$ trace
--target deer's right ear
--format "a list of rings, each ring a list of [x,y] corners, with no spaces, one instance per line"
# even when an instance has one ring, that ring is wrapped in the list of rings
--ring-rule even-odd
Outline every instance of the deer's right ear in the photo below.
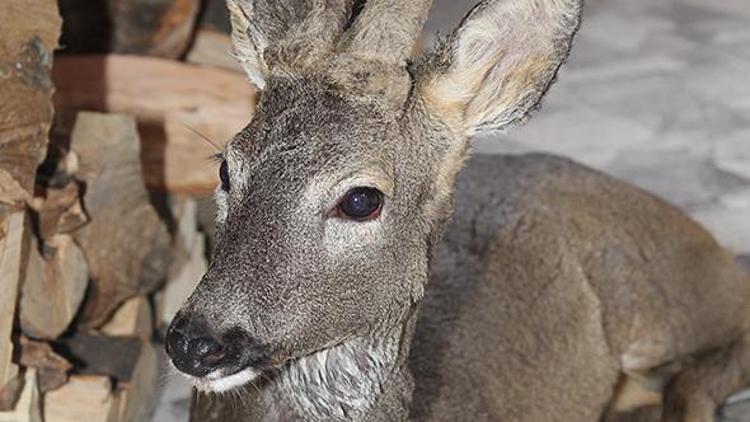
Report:
[[[232,44],[233,54],[242,66],[253,84],[262,90],[275,62],[283,61],[290,62],[311,60],[320,56],[322,52],[330,50],[332,46],[347,24],[351,14],[351,0],[226,0],[232,27]]]
[[[572,39],[579,25],[583,0],[485,0],[470,12],[461,25],[427,61],[417,89],[429,111],[458,131],[470,136],[479,132],[498,130],[525,118],[528,113],[540,100],[553,80],[559,67],[567,56]]]

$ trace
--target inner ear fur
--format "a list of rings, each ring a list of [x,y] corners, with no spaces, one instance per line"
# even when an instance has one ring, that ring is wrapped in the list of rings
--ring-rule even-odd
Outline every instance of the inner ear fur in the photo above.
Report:
[[[573,37],[579,26],[582,6],[582,0],[485,0],[476,6],[467,16],[462,23],[425,62],[418,91],[429,111],[450,126],[468,136],[481,132],[500,130],[523,119],[537,105],[555,77],[557,71],[568,55]]]

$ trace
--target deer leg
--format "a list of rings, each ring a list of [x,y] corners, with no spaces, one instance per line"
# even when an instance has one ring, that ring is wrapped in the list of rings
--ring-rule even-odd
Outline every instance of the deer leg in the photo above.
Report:
[[[713,422],[717,408],[732,394],[750,384],[750,333],[746,333],[733,343],[701,357],[677,375],[667,386],[664,392],[664,401],[663,422]]]

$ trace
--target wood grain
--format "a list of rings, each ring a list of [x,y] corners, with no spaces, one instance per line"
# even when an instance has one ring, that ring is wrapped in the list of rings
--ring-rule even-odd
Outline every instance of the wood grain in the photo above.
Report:
[[[61,23],[55,0],[29,0],[25,1],[4,1],[0,3],[0,106],[0,203],[17,205],[31,198],[33,191],[35,170],[44,157],[48,131],[53,113],[51,98],[53,87],[50,77],[53,51],[57,46]]]

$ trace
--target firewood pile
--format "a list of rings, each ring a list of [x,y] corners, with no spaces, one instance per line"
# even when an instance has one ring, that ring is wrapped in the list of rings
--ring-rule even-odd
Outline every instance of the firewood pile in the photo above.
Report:
[[[0,2],[0,268],[0,422],[42,421],[49,422],[144,421],[152,411],[158,382],[157,344],[168,322],[205,271],[210,221],[199,222],[198,209],[215,188],[217,164],[209,158],[251,119],[256,94],[231,58],[227,21],[222,0],[29,0]]]

